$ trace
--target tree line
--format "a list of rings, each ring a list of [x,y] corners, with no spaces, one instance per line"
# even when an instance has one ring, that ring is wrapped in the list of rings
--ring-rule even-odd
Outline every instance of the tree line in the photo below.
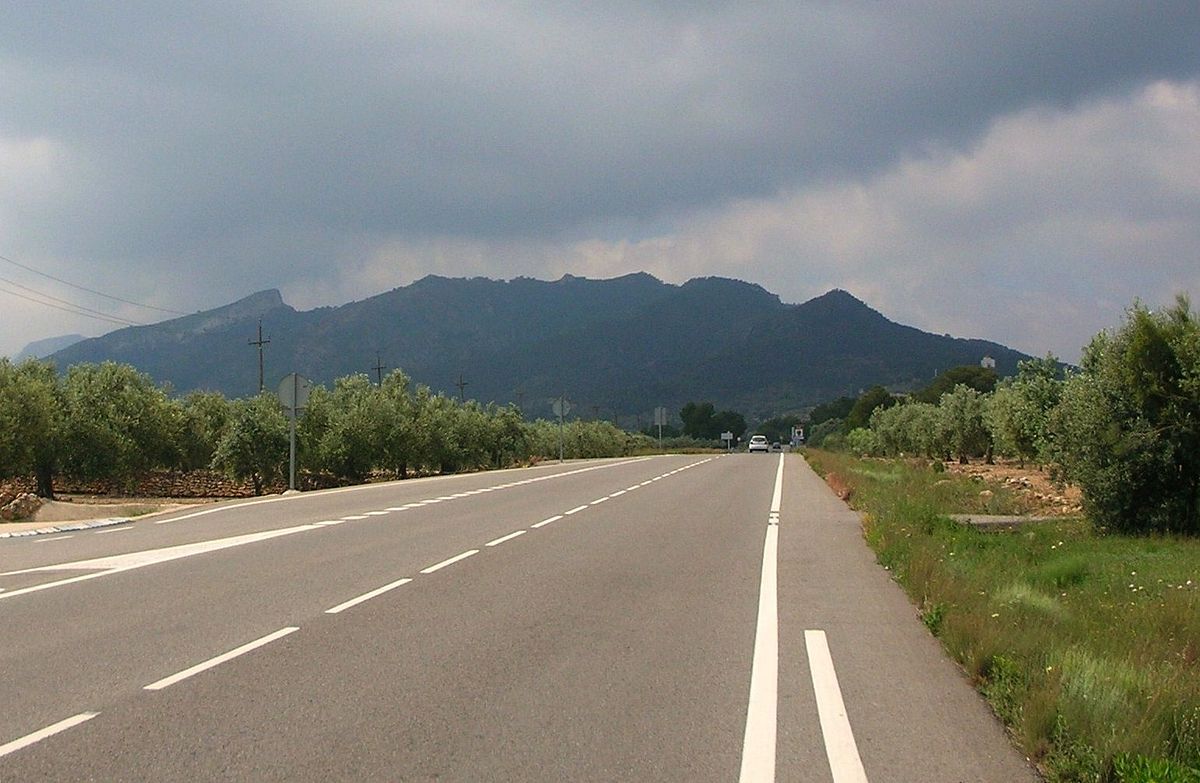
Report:
[[[267,394],[233,401],[216,392],[193,392],[179,399],[131,366],[112,362],[73,365],[62,375],[50,364],[31,360],[17,364],[0,357],[0,478],[35,476],[39,495],[53,498],[55,477],[131,482],[150,469],[217,469],[236,479],[252,481],[258,494],[287,475],[290,424],[277,397]],[[560,454],[570,458],[620,456],[650,445],[648,437],[629,434],[606,422],[568,421],[563,426],[543,420],[525,421],[516,407],[460,401],[414,383],[397,369],[376,385],[364,374],[339,377],[330,388],[316,386],[297,421],[298,462],[307,473],[323,475],[336,482],[356,482],[378,472],[400,478],[411,475],[504,467]]]
[[[1058,477],[1081,487],[1086,511],[1102,527],[1116,531],[1200,534],[1200,321],[1183,296],[1171,308],[1153,312],[1139,303],[1131,308],[1120,328],[1100,333],[1085,347],[1079,368],[1066,369],[1052,356],[1021,363],[1017,374],[986,387],[977,368],[960,368],[960,381],[931,393],[898,399],[880,388],[868,391],[848,408],[840,401],[843,417],[831,416],[813,427],[813,441],[878,456],[921,456],[932,459],[988,459],[997,455],[1049,465]]]

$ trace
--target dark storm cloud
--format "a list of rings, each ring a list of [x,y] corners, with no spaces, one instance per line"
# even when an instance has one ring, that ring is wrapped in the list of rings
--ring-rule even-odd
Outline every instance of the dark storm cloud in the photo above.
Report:
[[[1151,80],[1191,80],[1200,70],[1200,3],[1134,3],[1123,1],[1082,3],[792,2],[769,4],[634,2],[582,3],[9,3],[0,10],[0,175],[32,186],[0,191],[0,252],[48,261],[73,280],[98,266],[159,291],[164,280],[206,282],[209,299],[172,292],[175,306],[209,306],[254,287],[342,274],[337,264],[399,240],[444,237],[473,242],[636,240],[667,231],[678,218],[737,202],[876,177],[909,157],[973,148],[999,118],[1033,107],[1062,110],[1109,96],[1129,95]],[[531,270],[484,266],[473,271],[504,276]]]
[[[135,254],[158,254],[164,241],[188,245],[265,225],[385,233],[494,235],[551,233],[597,218],[644,216],[774,192],[816,178],[867,173],[927,144],[967,144],[997,115],[1031,103],[1062,105],[1144,80],[1196,73],[1200,4],[1113,4],[793,4],[779,6],[592,4],[581,13],[490,5],[288,4],[211,4],[172,10],[170,5],[36,4],[3,12],[5,133],[48,136],[66,143],[79,189],[74,205],[88,232],[120,234]]]

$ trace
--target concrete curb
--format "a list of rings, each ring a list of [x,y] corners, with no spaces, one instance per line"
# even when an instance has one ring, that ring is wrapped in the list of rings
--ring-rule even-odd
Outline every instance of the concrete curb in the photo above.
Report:
[[[132,522],[132,518],[108,518],[81,522],[64,523],[40,528],[9,532],[0,532],[0,539],[9,538],[27,537],[48,534],[85,530],[115,526]]]

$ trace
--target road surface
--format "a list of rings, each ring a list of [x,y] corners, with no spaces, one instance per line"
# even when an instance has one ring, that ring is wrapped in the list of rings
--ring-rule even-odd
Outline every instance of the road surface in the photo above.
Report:
[[[0,780],[761,781],[1035,781],[1034,774],[863,543],[857,519],[796,455],[734,454],[586,461],[243,501],[77,534],[0,540]]]

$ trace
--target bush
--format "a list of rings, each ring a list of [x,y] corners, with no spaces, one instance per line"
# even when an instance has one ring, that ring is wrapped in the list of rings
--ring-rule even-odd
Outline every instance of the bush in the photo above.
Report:
[[[1125,324],[1113,334],[1103,333],[1092,340],[1084,353],[1081,371],[1067,378],[1060,403],[1049,419],[1050,451],[1067,479],[1080,485],[1088,514],[1099,524],[1116,531],[1200,534],[1200,324],[1183,297],[1170,309],[1154,313],[1137,304],[1129,311]]]

